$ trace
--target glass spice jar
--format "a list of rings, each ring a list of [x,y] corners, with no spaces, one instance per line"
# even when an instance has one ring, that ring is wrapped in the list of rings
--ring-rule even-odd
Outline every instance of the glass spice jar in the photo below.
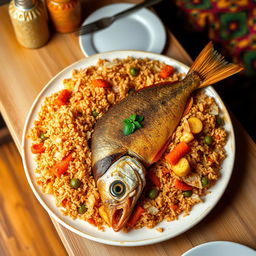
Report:
[[[38,48],[44,45],[48,41],[49,37],[49,33],[47,16],[45,8],[43,2],[40,0],[12,0],[9,5],[9,13],[18,42],[23,46],[27,48]]]
[[[48,9],[49,15],[51,19],[56,31],[62,33],[66,33],[75,31],[79,26],[81,22],[81,5],[79,0],[47,0],[46,3]]]

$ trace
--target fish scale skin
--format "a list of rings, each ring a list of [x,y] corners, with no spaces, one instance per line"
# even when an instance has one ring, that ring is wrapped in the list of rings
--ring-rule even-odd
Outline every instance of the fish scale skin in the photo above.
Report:
[[[154,156],[163,146],[171,136],[178,124],[181,118],[187,101],[193,91],[200,85],[201,81],[199,77],[196,73],[192,73],[181,81],[176,83],[167,83],[141,90],[134,94],[129,96],[114,106],[101,118],[96,123],[92,139],[92,160],[93,166],[99,161],[110,156],[121,152],[138,157],[146,167],[151,164]],[[144,119],[141,123],[143,128],[138,129],[133,133],[127,136],[123,135],[123,120],[130,117],[131,114],[143,115]],[[93,168],[95,173],[99,172],[98,168]]]

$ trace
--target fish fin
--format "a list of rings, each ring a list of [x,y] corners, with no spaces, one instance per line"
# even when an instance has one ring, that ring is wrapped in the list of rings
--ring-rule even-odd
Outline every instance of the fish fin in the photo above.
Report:
[[[167,148],[171,141],[171,138],[169,138],[161,148],[154,156],[151,161],[153,162],[151,163],[154,163],[158,161],[161,157]]]
[[[224,57],[215,50],[214,50],[212,41],[211,43],[210,41],[201,52],[192,65],[188,73],[189,74],[195,71],[197,72],[202,80],[202,82],[199,87],[200,88],[213,84],[223,79],[241,71],[244,69],[242,66],[225,61]]]

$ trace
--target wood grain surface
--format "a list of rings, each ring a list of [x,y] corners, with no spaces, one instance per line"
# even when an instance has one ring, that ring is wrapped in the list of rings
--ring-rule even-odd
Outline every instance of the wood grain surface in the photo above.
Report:
[[[90,241],[80,237],[69,231],[54,221],[53,222],[66,249],[70,255],[123,255],[127,256],[134,255],[180,255],[194,246],[205,242],[217,240],[227,240],[237,242],[256,248],[256,223],[254,219],[256,208],[254,197],[254,190],[256,183],[256,146],[240,125],[234,120],[234,126],[236,134],[237,149],[235,166],[231,181],[226,192],[218,204],[207,217],[192,229],[173,239],[151,246],[124,248],[105,245]],[[31,50],[23,48],[16,42],[7,12],[7,6],[2,6],[0,10],[1,21],[0,26],[1,37],[0,52],[1,67],[0,72],[0,83],[2,89],[0,95],[0,109],[19,150],[21,150],[21,137],[23,125],[30,106],[42,87],[56,74],[66,66],[84,57],[79,47],[77,37],[71,34],[64,35],[53,34],[47,45],[39,49]],[[191,60],[172,34],[167,31],[169,37],[164,54],[190,65]],[[85,0],[86,15],[103,5],[117,1]]]
[[[40,205],[32,193],[25,176],[20,156],[13,141],[2,145],[0,145],[0,226],[0,256],[31,256],[36,255],[40,256],[49,255],[66,255],[66,252],[58,235],[48,215]]]

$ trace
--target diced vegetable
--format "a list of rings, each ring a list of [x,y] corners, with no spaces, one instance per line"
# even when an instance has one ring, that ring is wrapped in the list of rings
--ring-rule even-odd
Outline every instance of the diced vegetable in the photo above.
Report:
[[[221,117],[217,116],[216,119],[216,123],[220,126],[224,125],[224,121]]]
[[[96,224],[94,219],[92,218],[90,218],[86,221],[89,221],[87,222],[93,225],[95,225]]]
[[[41,133],[40,135],[40,139],[43,141],[47,139],[49,137],[46,137],[44,133]]]
[[[187,159],[183,157],[178,161],[178,163],[174,165],[173,164],[171,168],[172,170],[177,176],[182,177],[186,176],[190,171],[191,170],[190,165]]]
[[[181,142],[186,142],[187,143],[191,142],[194,138],[193,134],[190,132],[188,132],[184,131],[182,137],[180,139]]]
[[[156,215],[159,211],[159,209],[153,206],[149,206],[149,208],[148,206],[146,210],[149,214]]]
[[[87,210],[86,206],[84,204],[80,205],[80,206],[77,211],[78,211],[79,214],[84,214]]]
[[[170,208],[175,211],[178,209],[178,205],[176,204],[172,204],[171,203]]]
[[[70,186],[75,189],[78,189],[81,185],[82,183],[79,179],[73,178],[70,180]]]
[[[108,82],[102,79],[94,79],[93,81],[92,79],[92,84],[94,87],[109,88],[111,87],[111,84]]]
[[[202,122],[199,118],[195,117],[190,117],[188,120],[189,125],[191,129],[191,131],[193,134],[197,134],[201,132],[203,128],[203,126]]]
[[[65,105],[69,99],[71,95],[71,92],[69,90],[65,89],[61,91],[57,98],[56,103],[59,106]]]
[[[139,219],[144,212],[145,212],[144,208],[139,205],[137,205],[137,206],[129,219],[127,223],[127,224],[129,227],[133,227]]]
[[[173,74],[174,72],[174,67],[173,67],[169,65],[165,65],[161,70],[159,75],[160,75],[161,78],[167,78]]]
[[[99,208],[99,213],[100,215],[106,223],[110,226],[111,226],[109,220],[109,219],[105,211],[105,209],[103,205]]]
[[[203,187],[206,187],[209,183],[209,182],[208,178],[204,176],[204,177],[201,178],[201,182]]]
[[[72,153],[69,154],[69,155],[64,158],[58,163],[51,168],[53,169],[57,176],[58,177],[59,177],[63,174],[65,174],[68,168],[69,164],[73,159],[72,157]]]
[[[183,191],[193,190],[192,189],[192,187],[181,181],[177,179],[175,179],[174,184],[173,184],[175,188],[179,189]]]
[[[171,165],[175,165],[180,159],[182,157],[188,153],[190,149],[186,142],[180,142],[176,147],[165,156],[165,158]]]
[[[185,197],[191,197],[193,193],[191,190],[187,190],[189,191],[183,191],[184,198]]]
[[[155,199],[158,195],[158,190],[155,188],[153,188],[149,190],[148,197],[151,199]]]
[[[95,118],[96,117],[100,114],[96,111],[94,110],[93,109],[92,114]]]
[[[186,176],[182,177],[182,181],[186,183],[186,184],[191,186],[194,187],[198,188],[202,188],[201,180],[201,176],[197,173],[193,172],[191,172]]]
[[[157,187],[160,187],[161,185],[161,183],[159,177],[157,176],[156,175],[153,171],[152,171],[148,172],[148,173],[150,181]]]
[[[67,198],[64,198],[61,203],[63,207],[65,207],[67,202],[68,202]]]
[[[45,152],[45,149],[44,144],[42,141],[41,143],[35,144],[34,143],[31,147],[31,152],[34,154],[39,154]]]
[[[139,74],[139,68],[133,67],[131,67],[130,70],[130,74],[135,77],[136,76]]]
[[[193,104],[193,97],[190,97],[189,100],[188,100],[184,110],[183,115],[184,116],[188,114]]]
[[[211,145],[213,141],[213,138],[211,136],[207,135],[206,137],[205,135],[204,141],[207,145]]]

